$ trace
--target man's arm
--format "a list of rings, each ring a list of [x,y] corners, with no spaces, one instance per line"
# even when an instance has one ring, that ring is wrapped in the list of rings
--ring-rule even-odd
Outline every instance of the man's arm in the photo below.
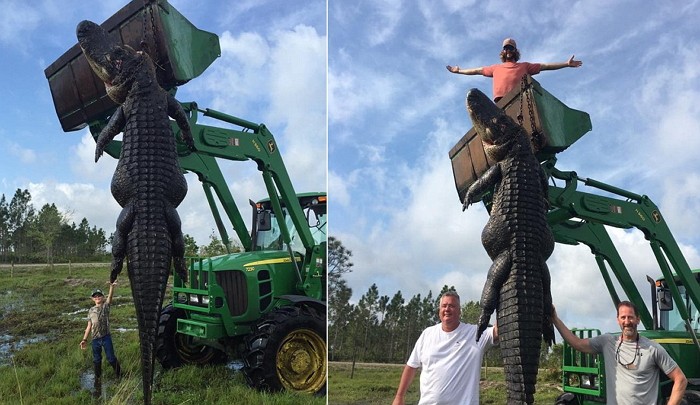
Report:
[[[459,66],[455,66],[447,65],[446,67],[448,71],[452,72],[453,73],[467,75],[482,75],[483,73],[483,68],[481,67],[478,68],[460,69]]]
[[[679,405],[682,399],[687,385],[687,381],[686,377],[680,367],[676,366],[671,372],[667,374],[668,378],[673,381],[673,387],[667,405]]]
[[[89,320],[88,319],[87,326],[84,333],[83,338],[80,343],[80,348],[84,350],[86,346],[87,340],[88,337],[91,329],[91,321]]]
[[[549,70],[556,70],[568,67],[574,67],[574,68],[582,66],[582,61],[574,60],[574,54],[567,62],[559,63],[540,63],[540,71]]]
[[[558,316],[555,308],[553,306],[552,311],[552,323],[557,329],[564,340],[568,343],[575,349],[582,352],[589,353],[596,353],[591,346],[589,339],[582,339],[575,335],[563,322]]]
[[[106,304],[111,305],[112,300],[114,291],[114,287],[116,286],[116,280],[114,283],[110,283],[110,285],[108,295],[106,300]]]
[[[417,372],[417,368],[409,367],[411,366],[406,365],[403,370],[398,389],[395,397],[391,405],[405,405],[405,396]]]

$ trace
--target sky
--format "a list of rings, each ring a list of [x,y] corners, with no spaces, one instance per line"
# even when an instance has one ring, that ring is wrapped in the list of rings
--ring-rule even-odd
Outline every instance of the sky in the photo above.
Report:
[[[201,108],[211,108],[256,123],[264,123],[276,138],[290,176],[297,192],[327,190],[326,97],[327,34],[326,23],[326,4],[324,0],[297,1],[249,0],[232,2],[220,0],[200,1],[170,0],[171,4],[198,28],[218,35],[222,54],[202,75],[177,89],[177,99],[184,102],[196,101]],[[109,235],[114,231],[116,219],[121,209],[110,193],[110,183],[117,161],[106,155],[95,164],[94,159],[95,143],[87,129],[64,133],[56,115],[44,69],[76,43],[75,29],[79,21],[86,19],[101,23],[127,4],[128,0],[91,2],[75,0],[44,0],[29,2],[18,0],[0,0],[0,94],[5,106],[0,128],[0,150],[4,151],[0,164],[0,192],[9,202],[17,189],[29,190],[34,207],[38,210],[46,203],[54,203],[70,222],[80,223],[83,217]],[[178,209],[184,233],[193,236],[199,245],[207,244],[216,227],[199,182],[195,174],[187,174],[189,193]],[[250,217],[248,199],[258,200],[267,196],[262,180],[253,162],[224,162],[220,163],[228,184],[247,223]],[[231,127],[221,122],[200,118],[199,122],[217,126]],[[236,235],[228,225],[228,235]]]
[[[557,167],[650,197],[659,207],[692,268],[700,267],[700,170],[696,156],[700,146],[700,29],[689,16],[700,14],[700,1],[550,1],[545,9],[539,1],[410,0],[305,1],[251,0],[234,2],[170,0],[171,4],[199,28],[219,35],[223,53],[204,74],[181,87],[176,97],[252,121],[265,123],[275,135],[297,191],[329,190],[330,232],[353,252],[354,271],[346,276],[356,301],[376,282],[381,295],[438,293],[443,285],[455,286],[465,301],[479,299],[490,262],[479,240],[488,216],[483,206],[474,205],[462,213],[447,153],[471,125],[463,107],[466,90],[475,87],[491,95],[490,78],[449,74],[444,65],[475,67],[497,63],[503,38],[515,37],[525,62],[564,62],[573,54],[584,63],[581,68],[544,72],[534,78],[569,107],[589,112],[594,129],[558,156]],[[85,18],[101,23],[128,2],[113,0],[98,2],[42,0],[35,2],[0,0],[0,93],[5,106],[0,128],[0,192],[9,202],[16,189],[29,189],[35,209],[52,202],[76,224],[84,217],[110,234],[120,209],[108,190],[116,162],[108,157],[94,163],[94,142],[86,130],[63,133],[55,113],[43,69],[76,43],[75,26]],[[557,246],[548,263],[552,277],[553,300],[567,325],[617,331],[612,304],[588,247]],[[611,229],[610,234],[643,294],[648,290],[644,275],[660,275],[648,245],[639,232]],[[215,226],[197,179],[188,174],[189,194],[178,209],[184,231],[204,245]],[[253,164],[223,162],[222,166],[239,208],[266,194]]]
[[[412,0],[330,1],[328,10],[329,206],[331,234],[352,252],[353,271],[345,276],[356,303],[374,282],[382,295],[393,296],[399,289],[406,300],[419,293],[423,296],[430,290],[435,297],[444,285],[455,286],[464,301],[479,300],[490,263],[479,238],[489,215],[480,203],[463,212],[456,192],[448,152],[472,125],[463,105],[466,92],[473,87],[491,95],[491,78],[450,74],[445,68],[447,64],[468,68],[496,64],[504,37],[516,38],[523,62],[566,62],[573,54],[584,66],[543,72],[534,78],[567,106],[590,113],[593,130],[558,156],[558,169],[576,171],[580,177],[595,179],[648,197],[658,205],[692,269],[700,266],[700,165],[697,158],[700,140],[700,27],[689,16],[700,14],[700,1],[550,1],[544,8],[541,1]],[[553,302],[567,326],[597,328],[604,332],[620,331],[615,321],[615,310],[589,247],[557,245],[548,263],[552,279]],[[642,294],[649,297],[646,275],[661,276],[652,252],[640,231],[608,230]],[[580,184],[579,189],[596,192]]]

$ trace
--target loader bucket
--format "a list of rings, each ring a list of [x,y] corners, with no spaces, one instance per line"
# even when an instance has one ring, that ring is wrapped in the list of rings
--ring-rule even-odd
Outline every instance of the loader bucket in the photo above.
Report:
[[[529,95],[533,108],[534,128],[539,135],[532,143],[535,152],[540,162],[544,161],[567,148],[592,129],[590,118],[588,113],[570,108],[544,89],[537,81],[528,76],[521,96],[521,87],[514,89],[496,103],[500,108],[504,109],[509,116],[518,121],[518,115],[522,114],[523,126],[532,140],[533,128],[526,97]],[[493,164],[486,156],[481,140],[476,131],[472,128],[453,146],[449,153],[452,165],[454,179],[460,201],[462,203],[469,186],[473,183]]]
[[[141,0],[133,0],[101,25],[120,42],[138,50],[143,49],[141,42],[145,39],[146,49],[156,63],[158,81],[163,88],[170,90],[189,81],[203,73],[220,54],[218,35],[198,29],[165,0],[154,0],[147,5]],[[112,113],[117,105],[106,95],[104,84],[91,70],[77,43],[44,70],[48,81],[57,115],[64,132],[79,130],[91,122],[104,119]]]

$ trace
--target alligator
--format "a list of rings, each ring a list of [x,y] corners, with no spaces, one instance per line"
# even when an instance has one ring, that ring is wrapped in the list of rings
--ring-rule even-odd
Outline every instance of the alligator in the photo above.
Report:
[[[554,332],[551,319],[552,303],[549,271],[545,262],[554,250],[554,240],[546,219],[547,205],[547,179],[536,158],[525,130],[478,89],[471,89],[466,98],[467,110],[484,147],[485,152],[494,164],[470,186],[465,196],[463,210],[479,199],[489,190],[493,190],[489,219],[482,232],[482,243],[492,262],[480,300],[481,312],[478,322],[477,341],[487,327],[492,313],[497,309],[497,325],[508,394],[508,404],[533,404],[542,339],[550,346],[554,341]]]
[[[183,279],[187,278],[184,241],[179,217],[176,209],[187,193],[187,184],[179,164],[175,138],[168,117],[174,118],[180,129],[180,139],[193,151],[194,145],[187,116],[180,104],[157,83],[154,64],[148,54],[112,40],[103,28],[91,21],[82,21],[77,25],[76,34],[82,51],[95,74],[104,82],[107,95],[118,104],[108,123],[101,131],[96,141],[95,162],[99,160],[107,146],[118,133],[123,132],[121,152],[111,184],[112,195],[122,208],[118,217],[112,243],[112,257],[110,281],[114,283],[122,269],[125,257],[138,321],[144,403],[151,404],[154,365],[154,349],[160,312],[172,263],[173,267]]]

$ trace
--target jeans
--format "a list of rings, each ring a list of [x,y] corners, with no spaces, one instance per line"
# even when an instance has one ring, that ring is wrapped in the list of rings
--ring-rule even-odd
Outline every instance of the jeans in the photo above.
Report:
[[[93,362],[98,364],[102,362],[102,348],[104,348],[105,354],[109,363],[113,363],[117,360],[114,352],[111,335],[109,334],[100,338],[93,338],[91,342],[92,346],[93,356]]]

